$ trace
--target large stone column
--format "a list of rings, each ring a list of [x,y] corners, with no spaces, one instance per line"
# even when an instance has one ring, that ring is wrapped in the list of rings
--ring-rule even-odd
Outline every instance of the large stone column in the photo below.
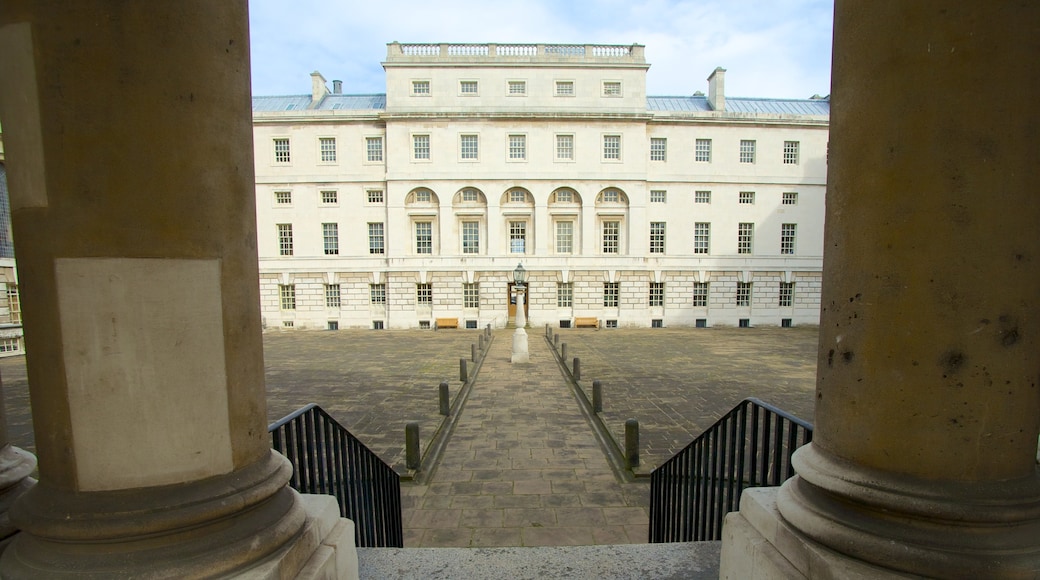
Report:
[[[742,502],[741,515],[728,518],[722,576],[736,578],[750,571],[734,558],[743,550],[757,553],[761,564],[750,577],[771,569],[784,575],[881,577],[906,572],[944,578],[1040,577],[1040,478],[1035,460],[1040,418],[1040,202],[1037,192],[1040,181],[1040,77],[1033,66],[1040,51],[1040,4],[1033,2],[966,3],[943,0],[864,2],[837,0],[835,14],[832,105],[823,291],[814,442],[794,455],[798,476],[784,484],[776,498],[777,518],[767,492],[754,492]],[[747,539],[751,527],[769,542],[752,549]],[[784,557],[767,566],[769,550]]]
[[[0,112],[4,123],[14,234],[18,241],[28,370],[41,481],[16,503],[11,516],[24,531],[3,554],[0,573],[5,577],[50,577],[62,575],[196,577],[232,573],[281,556],[273,575],[294,576],[316,546],[300,496],[286,486],[292,466],[270,449],[266,427],[263,360],[258,297],[247,9],[245,0],[164,2],[5,0],[0,6]]]

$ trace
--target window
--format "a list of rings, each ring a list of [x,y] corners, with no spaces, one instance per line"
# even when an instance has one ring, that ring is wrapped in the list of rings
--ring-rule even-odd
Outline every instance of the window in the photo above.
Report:
[[[373,204],[380,204],[384,203],[384,194],[383,190],[367,190],[367,197],[368,203]]]
[[[382,137],[367,137],[366,139],[367,161],[372,162],[383,162],[383,141]]]
[[[710,232],[711,226],[710,222],[696,222],[694,230],[694,254],[710,254]]]
[[[561,221],[556,223],[556,254],[571,254],[573,251],[573,245],[574,223],[570,221]]]
[[[574,81],[555,81],[555,92],[556,96],[572,96],[575,94],[574,85]]]
[[[508,95],[526,95],[526,81],[508,81]]]
[[[783,152],[783,164],[793,164],[797,165],[799,162],[799,153],[800,143],[797,141],[784,141]]]
[[[420,189],[415,192],[415,202],[420,203],[430,203],[432,200],[432,196],[430,191],[425,189]]]
[[[416,254],[432,254],[432,222],[415,222]]]
[[[660,282],[651,282],[649,285],[649,306],[654,307],[659,307],[664,305],[664,290],[665,284]]]
[[[376,284],[370,284],[370,300],[372,304],[386,304],[386,285],[382,283],[378,283]]]
[[[751,302],[752,283],[748,282],[737,282],[736,297],[736,306],[750,306]]]
[[[509,191],[509,203],[526,203],[527,199],[527,195],[525,191],[521,189],[514,189]]]
[[[370,254],[384,254],[384,224],[380,222],[378,223],[368,223],[369,247]]]
[[[385,329],[384,328],[384,321],[380,320],[376,320],[372,322],[372,329],[379,330]]]
[[[620,203],[620,194],[618,190],[614,189],[608,189],[603,192],[602,197],[602,201],[608,203]]]
[[[479,308],[479,301],[480,297],[479,290],[479,283],[464,283],[463,288],[463,302],[464,308]]]
[[[797,205],[798,194],[797,192],[783,192],[782,197],[782,205]]]
[[[739,193],[739,204],[754,204],[755,200],[755,192],[750,192],[745,191]]]
[[[666,161],[667,142],[666,138],[651,138],[650,157],[650,161]]]
[[[666,190],[650,190],[650,203],[666,203]]]
[[[709,287],[707,282],[695,282],[693,285],[693,301],[692,306],[697,307],[707,307]]]
[[[604,221],[602,224],[602,252],[605,254],[615,254],[619,253],[620,221]]]
[[[466,202],[478,202],[479,198],[477,190],[472,188],[467,188],[462,191],[461,197],[461,201]]]
[[[619,297],[619,283],[615,282],[605,282],[603,289],[603,307],[618,307]]]
[[[326,255],[339,255],[338,238],[338,223],[323,223],[322,226],[323,231],[324,253]]]
[[[480,230],[479,232],[480,223],[475,221],[462,222],[462,230],[463,254],[478,254],[480,251]]]
[[[557,303],[558,307],[573,307],[573,283],[557,283]]]
[[[290,142],[288,138],[279,138],[274,140],[275,163],[287,164],[291,162],[290,146]]]
[[[430,160],[430,135],[413,135],[413,158],[416,160]]]
[[[574,160],[574,139],[573,135],[556,135],[556,160]]]
[[[287,285],[279,285],[280,308],[285,311],[296,310],[296,304],[295,285],[291,284]]]
[[[426,80],[422,81],[412,81],[412,95],[429,95],[431,92],[430,85],[430,81]]]
[[[460,135],[460,158],[466,160],[474,160],[478,159],[479,148],[478,147],[478,135]]]
[[[793,303],[794,287],[794,282],[780,282],[779,289],[779,300],[778,305],[781,307],[791,307]]]
[[[603,81],[603,96],[608,97],[622,97],[622,83],[619,81]]]
[[[460,94],[465,95],[478,95],[478,82],[474,80],[466,80],[464,81],[460,81]]]
[[[695,144],[695,162],[702,162],[711,163],[712,139],[696,139]]]
[[[19,338],[15,337],[16,338],[8,338],[0,339],[0,352],[16,352],[20,351],[20,342]]]
[[[432,305],[432,284],[428,283],[420,283],[416,285],[416,300],[418,304],[425,305]]]
[[[525,253],[526,231],[526,222],[522,221],[509,221],[510,243],[510,253],[519,254]]]
[[[738,254],[751,254],[753,246],[753,233],[754,223],[738,223]]]
[[[275,203],[278,205],[292,205],[292,191],[277,191],[274,193],[275,197]]]
[[[322,204],[327,205],[333,205],[338,203],[338,192],[334,190],[326,190],[321,192],[321,198]]]
[[[22,320],[20,302],[20,298],[17,285],[8,284],[6,291],[6,294],[10,319],[10,323],[15,324],[20,324]]]
[[[325,302],[327,308],[340,308],[341,304],[340,284],[325,284]]]
[[[325,162],[336,162],[337,158],[336,145],[336,138],[319,138],[320,161]]]
[[[291,320],[287,320],[282,322],[282,326],[285,328],[293,328],[294,326],[294,321]]]
[[[509,135],[508,139],[509,151],[508,158],[511,160],[526,160],[526,135]]]
[[[293,256],[293,237],[292,224],[277,224],[277,228],[279,245],[279,255],[284,256]]]
[[[792,223],[783,223],[781,229],[780,254],[793,255],[795,252],[796,231],[797,225]]]
[[[695,191],[695,203],[711,204],[711,191]]]
[[[756,140],[740,140],[739,157],[739,163],[755,163]]]
[[[327,324],[327,330],[337,330],[339,329],[338,325],[338,321],[328,321]]]
[[[607,160],[621,160],[621,135],[604,135],[603,140],[603,158]]]
[[[665,253],[665,222],[650,222],[650,253]]]
[[[573,203],[573,193],[571,190],[563,189],[559,190],[555,193],[555,201],[558,203]]]

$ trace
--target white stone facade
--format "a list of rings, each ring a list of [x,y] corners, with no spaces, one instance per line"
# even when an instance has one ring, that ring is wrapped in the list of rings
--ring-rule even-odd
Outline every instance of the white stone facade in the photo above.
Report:
[[[742,99],[724,96],[724,70],[718,68],[709,79],[709,97],[647,97],[643,46],[388,44],[386,95],[348,95],[327,91],[324,77],[314,72],[312,95],[254,98],[256,190],[262,314],[267,328],[423,328],[446,316],[477,327],[507,325],[512,269],[521,261],[529,273],[529,320],[533,326],[565,324],[577,317],[597,317],[602,326],[818,325],[829,105],[826,99]]]

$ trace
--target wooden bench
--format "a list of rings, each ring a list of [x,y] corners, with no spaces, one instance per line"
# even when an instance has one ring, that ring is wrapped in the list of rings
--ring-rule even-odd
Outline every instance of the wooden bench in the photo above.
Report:
[[[599,324],[598,318],[594,317],[575,317],[575,327],[580,328],[585,327],[598,328]]]
[[[459,324],[458,322],[458,318],[436,318],[435,323],[435,329],[448,328],[458,328]]]

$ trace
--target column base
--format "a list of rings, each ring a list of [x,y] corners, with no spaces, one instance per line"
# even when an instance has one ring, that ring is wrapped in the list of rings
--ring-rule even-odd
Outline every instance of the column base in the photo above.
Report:
[[[8,512],[17,499],[36,484],[36,480],[30,477],[37,463],[34,455],[17,447],[7,444],[0,451],[0,553],[4,550],[12,538],[18,531],[18,527],[11,523]]]

